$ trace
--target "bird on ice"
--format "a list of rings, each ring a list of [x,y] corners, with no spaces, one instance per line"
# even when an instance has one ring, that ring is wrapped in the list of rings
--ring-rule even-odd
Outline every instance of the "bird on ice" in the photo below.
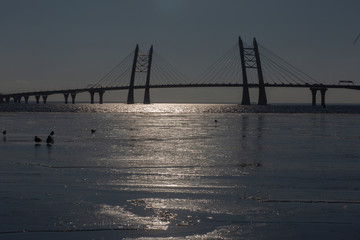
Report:
[[[39,144],[42,140],[37,136],[35,136],[34,139],[35,143]]]
[[[49,145],[54,144],[54,142],[53,138],[49,135],[46,140],[46,143]]]

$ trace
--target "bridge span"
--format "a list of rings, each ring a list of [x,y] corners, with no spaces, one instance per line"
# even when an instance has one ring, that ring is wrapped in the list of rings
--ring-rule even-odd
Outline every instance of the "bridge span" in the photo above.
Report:
[[[43,91],[25,92],[10,94],[6,94],[0,95],[0,103],[9,103],[12,98],[14,103],[21,103],[24,98],[24,103],[28,103],[30,97],[34,97],[38,105],[42,97],[42,103],[46,104],[48,96],[53,95],[59,94],[64,96],[64,103],[68,105],[68,98],[70,95],[72,104],[76,104],[76,95],[81,93],[88,92],[90,96],[90,103],[93,104],[95,103],[95,94],[98,94],[99,98],[99,103],[102,104],[103,102],[103,97],[106,91],[123,90],[129,90],[130,86],[119,86],[115,87],[109,87],[87,88],[60,90]],[[360,86],[356,85],[324,85],[296,84],[276,84],[266,83],[263,85],[267,88],[308,88],[312,93],[312,105],[316,106],[316,94],[318,90],[322,94],[321,102],[322,106],[325,106],[325,94],[328,89],[343,89],[360,90]],[[244,84],[238,83],[239,84],[233,83],[224,84],[220,83],[211,83],[207,84],[183,84],[161,85],[150,85],[149,88],[152,89],[181,88],[188,88],[231,87],[244,87]],[[248,88],[259,88],[259,84],[248,84]],[[134,89],[146,89],[145,85],[140,86],[134,86]]]
[[[250,99],[249,88],[258,88],[258,105],[267,105],[266,88],[308,88],[312,94],[312,105],[316,106],[316,95],[319,91],[321,95],[321,105],[325,108],[325,96],[328,89],[343,89],[360,90],[360,85],[356,85],[351,81],[339,81],[339,84],[324,84],[315,80],[265,48],[259,45],[254,37],[252,46],[245,45],[239,36],[238,43],[215,63],[209,67],[208,71],[203,75],[199,77],[197,82],[190,82],[181,80],[169,83],[168,80],[181,78],[181,74],[177,73],[173,66],[164,61],[159,65],[153,58],[154,53],[152,45],[148,53],[140,53],[138,45],[136,46],[132,60],[131,54],[115,67],[95,84],[84,88],[43,91],[22,92],[7,94],[0,94],[0,103],[9,104],[12,98],[14,103],[21,103],[23,98],[26,104],[29,103],[29,98],[33,96],[38,104],[42,101],[46,105],[48,96],[58,94],[63,95],[65,104],[67,104],[70,95],[73,105],[76,101],[76,95],[81,93],[88,92],[90,96],[90,103],[95,103],[95,95],[99,95],[99,103],[103,104],[103,97],[106,91],[123,90],[128,90],[127,104],[134,104],[134,89],[144,89],[145,91],[143,104],[150,104],[150,89],[179,88],[189,88],[230,87],[237,87],[242,88],[242,105],[250,105]],[[135,83],[136,76],[142,73],[146,73],[145,83]],[[218,80],[225,81],[235,72],[239,73],[234,82],[223,83]],[[156,82],[150,83],[150,76],[156,73],[155,80],[160,79],[165,80],[165,82]],[[249,73],[256,77],[253,82],[249,81]],[[160,62],[162,58],[155,54],[155,56]],[[260,53],[260,47],[264,53]],[[127,63],[127,59],[133,63]],[[235,56],[233,52],[237,52]],[[255,70],[255,73],[250,71]]]

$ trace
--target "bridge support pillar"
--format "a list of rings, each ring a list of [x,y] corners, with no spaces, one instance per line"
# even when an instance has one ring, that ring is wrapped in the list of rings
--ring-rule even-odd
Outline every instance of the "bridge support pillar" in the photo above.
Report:
[[[25,104],[28,104],[29,96],[24,96],[25,102]]]
[[[19,103],[20,101],[18,96],[14,96],[13,99],[14,103]]]
[[[313,87],[310,88],[312,95],[312,106],[316,106],[316,97],[317,89]]]
[[[321,95],[321,105],[324,109],[326,107],[325,100],[325,96],[326,92],[328,89],[324,86],[321,84],[317,85],[315,85],[310,88],[310,89],[312,93],[312,105],[315,106],[316,106],[316,94],[318,90],[320,91]]]
[[[242,100],[241,104],[244,105],[250,105],[250,101],[249,88],[247,78],[246,68],[245,55],[243,43],[240,37],[239,38],[239,46],[241,62],[242,71],[243,85],[243,89]]]
[[[63,96],[64,94],[65,104],[68,104],[68,101],[69,93],[64,93]]]
[[[39,104],[40,99],[40,95],[35,95],[36,103]]]
[[[47,103],[47,99],[48,95],[42,95],[44,105],[45,104]]]
[[[135,75],[137,62],[139,49],[138,44],[135,49],[134,57],[133,62],[131,75],[129,89],[128,93],[127,104],[134,104],[134,87]]]
[[[73,104],[75,104],[76,93],[71,93],[72,103]]]
[[[0,97],[0,103],[4,103],[4,98],[2,97]]]
[[[146,104],[150,104],[150,77],[152,61],[153,50],[153,46],[152,45],[149,52],[148,61],[147,75],[146,79],[145,92],[144,99],[143,103]]]
[[[10,102],[10,97],[5,97],[5,100],[8,105]]]
[[[325,96],[327,89],[328,88],[322,88],[321,90],[320,88],[321,98],[321,105],[324,109],[326,107],[325,100]]]
[[[99,104],[103,104],[103,96],[105,92],[105,91],[101,89],[100,91],[99,89]]]
[[[95,92],[93,91],[89,91],[91,99],[90,102],[92,104],[94,104],[94,98]]]

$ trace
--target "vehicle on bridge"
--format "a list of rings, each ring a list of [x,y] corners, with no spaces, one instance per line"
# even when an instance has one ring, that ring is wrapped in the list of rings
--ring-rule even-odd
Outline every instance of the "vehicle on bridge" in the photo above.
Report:
[[[338,83],[338,85],[354,85],[354,82],[349,80],[340,80]]]

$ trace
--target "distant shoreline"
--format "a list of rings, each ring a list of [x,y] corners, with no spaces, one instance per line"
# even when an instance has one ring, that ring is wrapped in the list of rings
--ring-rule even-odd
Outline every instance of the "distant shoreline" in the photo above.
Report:
[[[258,113],[301,114],[360,114],[360,104],[328,104],[325,109],[318,105],[313,107],[309,104],[270,104],[265,106],[253,105],[243,105],[231,103],[163,103],[145,104],[139,103],[129,105],[125,103],[116,103],[94,104],[86,103],[66,104],[58,102],[51,102],[47,104],[12,104],[0,104],[0,112],[33,112],[84,113],[161,113],[184,114],[189,113],[193,114],[218,113]]]

